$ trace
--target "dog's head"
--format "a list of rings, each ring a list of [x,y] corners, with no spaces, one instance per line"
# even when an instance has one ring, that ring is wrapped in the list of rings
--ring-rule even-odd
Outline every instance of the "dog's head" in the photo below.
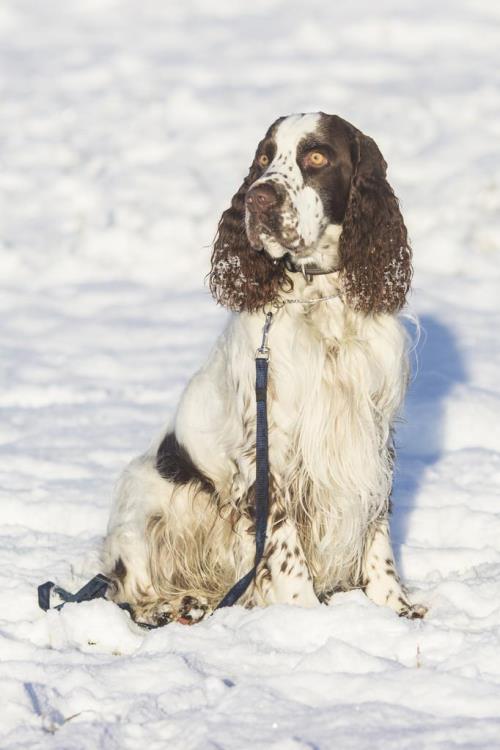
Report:
[[[309,267],[339,270],[346,302],[355,309],[367,313],[395,312],[403,306],[411,279],[411,253],[404,224],[396,198],[386,179],[386,164],[375,142],[346,121],[336,116],[318,113],[293,115],[277,120],[269,129],[258,147],[248,175],[221,219],[212,257],[210,287],[217,301],[231,309],[253,311],[278,300],[281,292],[292,286],[286,267]]]

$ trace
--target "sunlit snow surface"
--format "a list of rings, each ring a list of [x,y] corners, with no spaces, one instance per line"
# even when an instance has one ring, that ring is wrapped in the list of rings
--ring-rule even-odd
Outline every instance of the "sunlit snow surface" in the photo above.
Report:
[[[283,750],[500,748],[500,6],[493,0],[340,2],[271,0],[199,2],[83,0],[4,0],[0,6],[0,280],[1,410],[0,433],[0,565],[1,747],[71,750],[249,748]],[[252,611],[230,609],[191,629],[177,624],[151,633],[140,632],[120,609],[101,600],[44,615],[36,606],[36,585],[49,577],[74,590],[96,572],[98,547],[105,530],[113,482],[128,459],[142,450],[172,413],[184,383],[202,361],[226,317],[211,300],[204,282],[216,221],[245,174],[259,138],[278,114],[319,109],[344,116],[376,139],[383,152],[413,240],[416,269],[411,307],[422,323],[416,376],[401,429],[393,531],[398,562],[415,598],[431,608],[425,622],[407,622],[352,591],[313,612],[284,606]]]

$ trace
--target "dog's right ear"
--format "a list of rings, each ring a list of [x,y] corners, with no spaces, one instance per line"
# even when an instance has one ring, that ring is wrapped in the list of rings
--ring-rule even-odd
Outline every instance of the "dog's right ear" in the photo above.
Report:
[[[287,281],[285,266],[282,260],[274,261],[262,250],[254,250],[248,240],[245,227],[245,198],[247,191],[260,174],[258,167],[254,161],[247,176],[239,189],[232,199],[230,207],[223,213],[218,225],[217,235],[214,243],[209,276],[209,284],[212,295],[219,304],[231,310],[253,312],[262,308],[267,304],[276,302]]]

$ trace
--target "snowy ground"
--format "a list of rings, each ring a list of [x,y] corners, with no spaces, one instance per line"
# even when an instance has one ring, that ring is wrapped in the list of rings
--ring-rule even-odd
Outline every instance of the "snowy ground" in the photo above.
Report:
[[[3,77],[0,117],[1,285],[0,560],[1,748],[143,749],[315,749],[500,748],[500,149],[500,8],[495,0],[338,2],[216,1],[6,0],[0,6],[0,73]],[[412,308],[423,324],[416,378],[408,400],[407,423],[399,432],[400,455],[393,524],[398,562],[416,597],[431,608],[425,622],[409,622],[369,603],[359,591],[342,595],[316,612],[280,607],[248,612],[234,607],[191,629],[176,624],[148,634],[136,629],[123,612],[102,600],[43,615],[36,607],[36,585],[49,577],[73,589],[96,572],[97,550],[106,526],[112,483],[127,460],[142,450],[172,411],[184,383],[204,357],[225,319],[202,284],[217,219],[245,172],[259,137],[278,114],[319,109],[340,114],[376,138],[390,165],[390,177],[401,199],[414,246],[416,270]]]

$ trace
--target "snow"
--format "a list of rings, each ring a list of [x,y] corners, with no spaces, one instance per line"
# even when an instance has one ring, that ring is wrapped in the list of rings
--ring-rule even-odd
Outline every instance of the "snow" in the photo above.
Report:
[[[76,750],[127,748],[271,748],[275,750],[500,748],[500,299],[500,6],[492,0],[310,2],[210,0],[174,2],[120,0],[5,0],[0,7],[0,70],[2,74],[0,212],[0,380],[0,563],[1,747]],[[234,606],[191,628],[175,624],[149,633],[136,628],[122,609],[98,600],[43,614],[37,607],[35,586],[49,578],[74,591],[96,572],[113,483],[124,464],[146,446],[172,412],[185,382],[201,363],[226,317],[212,302],[204,281],[218,217],[243,178],[258,140],[278,114],[321,110],[343,115],[377,140],[389,164],[390,178],[401,201],[415,250],[415,275],[411,311],[422,323],[405,421],[398,430],[399,458],[392,527],[398,563],[416,599],[431,608],[424,622],[402,620],[355,591],[336,596],[330,606],[311,611],[282,606],[249,611]]]

